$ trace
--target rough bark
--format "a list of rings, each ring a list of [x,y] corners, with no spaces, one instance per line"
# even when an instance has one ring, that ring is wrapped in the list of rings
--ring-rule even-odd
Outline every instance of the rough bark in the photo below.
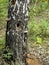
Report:
[[[23,57],[23,53],[24,55],[27,51],[27,45],[28,47],[27,42],[27,36],[28,38],[27,34],[28,30],[27,24],[28,26],[28,8],[29,0],[9,0],[8,14],[7,28],[6,31],[6,47],[8,47],[12,49],[14,53],[14,57],[15,63],[14,65],[16,65],[17,61],[19,64],[17,65],[24,65],[22,64],[20,63],[22,62],[24,62],[25,63],[25,58]],[[24,58],[24,61],[23,60]],[[21,61],[21,62],[20,62],[20,61]]]

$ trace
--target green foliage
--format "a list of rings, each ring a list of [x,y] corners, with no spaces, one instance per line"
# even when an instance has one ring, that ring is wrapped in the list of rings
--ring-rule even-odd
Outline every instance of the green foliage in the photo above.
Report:
[[[11,50],[12,49],[6,48],[5,52],[4,50],[3,58],[7,60],[10,60],[12,55],[13,55],[13,51]]]
[[[33,6],[30,6],[30,14],[31,16],[33,12],[33,15],[37,16],[35,15],[40,15],[41,12],[46,10],[48,6],[48,2],[47,1],[39,0],[41,1],[37,0],[32,0],[32,4],[31,5]]]
[[[43,40],[44,39],[44,37],[46,37],[49,36],[49,25],[48,25],[49,23],[48,22],[49,22],[48,20],[49,20],[48,15],[49,14],[48,10],[49,11],[49,8],[48,8],[48,2],[44,0],[32,0],[32,4],[30,5],[30,12],[29,15],[30,15],[30,20],[28,24],[28,29],[29,29],[29,38],[31,41],[34,41],[39,43],[42,43],[41,39]],[[43,13],[44,11],[45,13]],[[45,18],[44,17],[45,17]],[[39,38],[38,38],[39,37]],[[41,38],[41,39],[40,39]]]
[[[5,43],[5,39],[4,38],[0,38],[0,45],[5,44],[4,41]]]
[[[0,27],[3,28],[5,27],[7,14],[8,2],[8,0],[0,0]]]
[[[38,34],[40,33],[40,31],[38,23],[35,21],[31,21],[33,22],[29,22],[28,29],[29,27],[29,35],[34,35],[35,33]]]
[[[5,47],[5,33],[6,21],[7,14],[8,6],[8,0],[0,0],[0,50]]]
[[[37,39],[36,43],[42,44],[43,41],[41,37],[37,37]]]
[[[41,32],[41,34],[45,36],[46,34],[47,29],[48,25],[48,22],[44,20],[42,20],[40,24]]]
[[[4,54],[3,57],[9,60],[11,57],[11,53],[6,53],[8,54]]]
[[[44,30],[47,29],[48,25],[48,22],[46,20],[42,19],[40,23],[40,27]]]
[[[41,19],[39,24],[37,24],[39,23],[34,20],[28,23],[30,24],[28,25],[29,31],[29,35],[30,39],[37,42],[38,43],[42,43],[42,41],[44,38],[45,37],[48,35],[49,35],[49,29],[48,31],[49,26],[48,25],[48,21],[44,19]]]

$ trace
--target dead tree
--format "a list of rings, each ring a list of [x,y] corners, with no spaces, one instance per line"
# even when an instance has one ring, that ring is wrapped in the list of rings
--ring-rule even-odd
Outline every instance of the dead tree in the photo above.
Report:
[[[28,24],[28,8],[29,0],[9,0],[8,14],[7,28],[6,31],[6,48],[7,46],[13,50],[14,54],[14,57],[16,58],[14,58],[16,62],[18,59],[18,62],[21,61],[23,62],[23,58],[24,60],[26,59],[23,57],[23,54],[27,53],[27,49],[28,51],[27,47],[28,49],[27,45],[28,47],[27,42],[28,35],[27,37],[28,28],[27,26]],[[18,64],[22,65],[21,62]],[[16,65],[16,64],[15,63],[15,65]],[[25,61],[24,61],[24,62],[25,62]]]

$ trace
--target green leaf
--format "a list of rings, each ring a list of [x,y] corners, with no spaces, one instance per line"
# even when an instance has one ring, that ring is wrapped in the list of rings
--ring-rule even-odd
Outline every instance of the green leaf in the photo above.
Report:
[[[38,37],[37,38],[37,43],[41,44],[42,42],[42,38]]]

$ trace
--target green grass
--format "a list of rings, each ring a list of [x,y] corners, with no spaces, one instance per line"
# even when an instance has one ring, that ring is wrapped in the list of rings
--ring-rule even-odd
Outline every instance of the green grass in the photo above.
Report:
[[[4,47],[5,43],[5,35],[6,23],[7,14],[8,6],[8,0],[0,0],[0,49],[2,49]]]
[[[7,12],[8,4],[8,0],[0,0],[0,27],[4,28],[6,23]]]
[[[30,17],[28,25],[28,32],[29,30],[28,39],[29,39],[28,42],[29,40],[32,44],[32,41],[34,43],[43,44],[44,38],[49,38],[49,10],[48,3],[46,2],[38,2],[38,4],[36,6],[33,4],[30,5],[30,11],[29,15]],[[46,40],[45,39],[45,41],[46,41]]]

